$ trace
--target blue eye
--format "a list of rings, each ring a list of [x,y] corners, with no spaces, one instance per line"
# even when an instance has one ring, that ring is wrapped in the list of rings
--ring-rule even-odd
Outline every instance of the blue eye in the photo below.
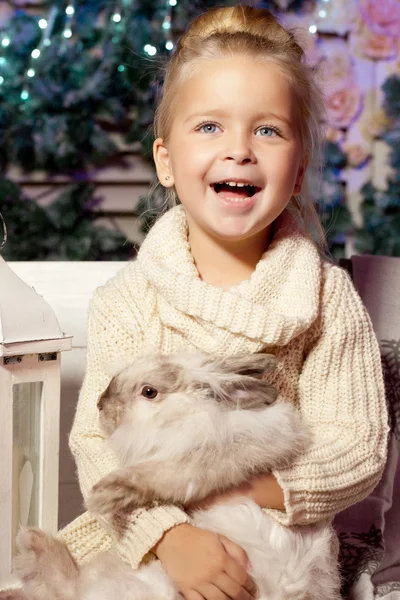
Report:
[[[205,127],[216,127],[218,126],[214,123],[208,122],[201,124],[198,129],[199,131],[204,130]],[[204,133],[214,133],[214,131],[204,131]]]
[[[211,134],[215,133],[215,128],[219,127],[218,123],[210,122],[204,122],[199,124],[196,130],[205,133]],[[281,132],[277,127],[271,126],[266,126],[261,128],[256,132],[258,133],[261,131],[266,131],[267,133],[266,135],[262,135],[262,137],[270,137],[281,136]],[[210,129],[207,130],[206,128],[212,128]]]
[[[278,135],[278,133],[277,129],[270,127],[263,127],[258,131],[264,131],[262,130],[269,132],[264,136],[261,137],[272,137],[276,135]]]

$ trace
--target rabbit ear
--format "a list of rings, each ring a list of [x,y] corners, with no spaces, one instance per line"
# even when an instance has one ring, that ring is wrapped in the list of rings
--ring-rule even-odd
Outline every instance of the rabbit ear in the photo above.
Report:
[[[223,373],[234,373],[241,375],[259,379],[263,377],[266,373],[273,371],[277,365],[277,359],[273,354],[258,353],[254,354],[242,354],[219,358],[213,360],[218,371],[219,367]]]
[[[274,386],[253,377],[245,376],[227,382],[222,386],[220,395],[217,394],[217,400],[224,402],[229,408],[239,408],[245,410],[272,404],[277,400],[278,392]]]
[[[206,362],[206,368],[198,382],[201,388],[209,388],[215,399],[232,409],[236,408],[249,409],[263,405],[271,404],[276,400],[278,393],[276,389],[264,380],[264,375],[276,368],[277,361],[274,355],[262,353],[256,354],[244,354],[221,358],[209,357]]]

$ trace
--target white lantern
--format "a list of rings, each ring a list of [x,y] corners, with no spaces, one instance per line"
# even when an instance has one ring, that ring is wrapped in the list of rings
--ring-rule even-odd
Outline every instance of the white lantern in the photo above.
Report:
[[[0,588],[4,586],[5,579],[10,575],[12,559],[15,553],[15,536],[20,525],[40,527],[49,532],[56,532],[58,515],[59,416],[60,412],[60,352],[71,348],[71,338],[62,333],[54,313],[43,298],[17,276],[0,256],[0,483]]]

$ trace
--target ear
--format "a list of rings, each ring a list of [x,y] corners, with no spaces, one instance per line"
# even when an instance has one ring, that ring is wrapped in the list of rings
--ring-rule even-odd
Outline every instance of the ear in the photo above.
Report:
[[[244,354],[214,359],[212,362],[216,372],[222,375],[211,379],[209,383],[216,400],[223,403],[230,408],[250,409],[271,404],[276,400],[278,394],[277,390],[263,379],[266,373],[273,371],[276,367],[277,363],[276,357],[272,354],[258,353],[256,354]]]
[[[303,182],[307,169],[309,162],[309,153],[307,152],[300,166],[299,167],[293,192],[292,196],[296,196],[300,194],[302,190]]]
[[[161,184],[166,187],[172,187],[174,184],[174,180],[171,168],[170,162],[169,151],[162,138],[157,138],[153,144],[153,156],[156,168],[158,178]]]
[[[277,365],[276,357],[272,354],[260,353],[249,354],[242,354],[225,357],[221,357],[220,359],[214,359],[216,370],[220,370],[224,373],[235,373],[241,375],[261,379],[265,373],[273,371]]]
[[[264,381],[247,376],[242,376],[234,380],[228,381],[222,386],[220,395],[217,398],[231,408],[239,408],[243,410],[248,410],[263,407],[272,404],[276,401],[278,394],[276,388]]]

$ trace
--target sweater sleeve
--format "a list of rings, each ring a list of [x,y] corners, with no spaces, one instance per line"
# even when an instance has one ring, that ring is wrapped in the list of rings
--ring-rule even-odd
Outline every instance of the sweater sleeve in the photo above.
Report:
[[[76,413],[70,437],[70,447],[76,462],[80,487],[85,501],[94,484],[118,466],[117,459],[113,452],[107,447],[106,439],[99,425],[97,405],[97,399],[112,378],[108,373],[111,365],[116,366],[134,358],[143,344],[143,334],[140,327],[141,319],[129,297],[129,308],[125,300],[116,288],[112,290],[112,308],[105,299],[111,293],[103,294],[103,288],[98,288],[90,304],[88,319],[88,333],[87,366],[83,385],[79,396]],[[133,568],[137,568],[144,557],[162,536],[165,531],[177,524],[190,521],[188,515],[176,506],[164,505],[146,509],[139,509],[120,521],[114,519],[112,524],[100,522],[87,512],[79,517],[58,534],[66,543],[78,563],[85,562],[99,551],[109,550],[113,546],[121,558]]]
[[[347,273],[337,267],[329,267],[322,302],[322,315],[318,328],[318,335],[306,355],[298,385],[298,404],[302,415],[310,429],[312,440],[308,449],[289,467],[273,472],[284,493],[285,511],[266,510],[283,525],[306,524],[332,518],[338,512],[366,497],[378,483],[385,464],[389,429],[380,352],[369,316]]]

